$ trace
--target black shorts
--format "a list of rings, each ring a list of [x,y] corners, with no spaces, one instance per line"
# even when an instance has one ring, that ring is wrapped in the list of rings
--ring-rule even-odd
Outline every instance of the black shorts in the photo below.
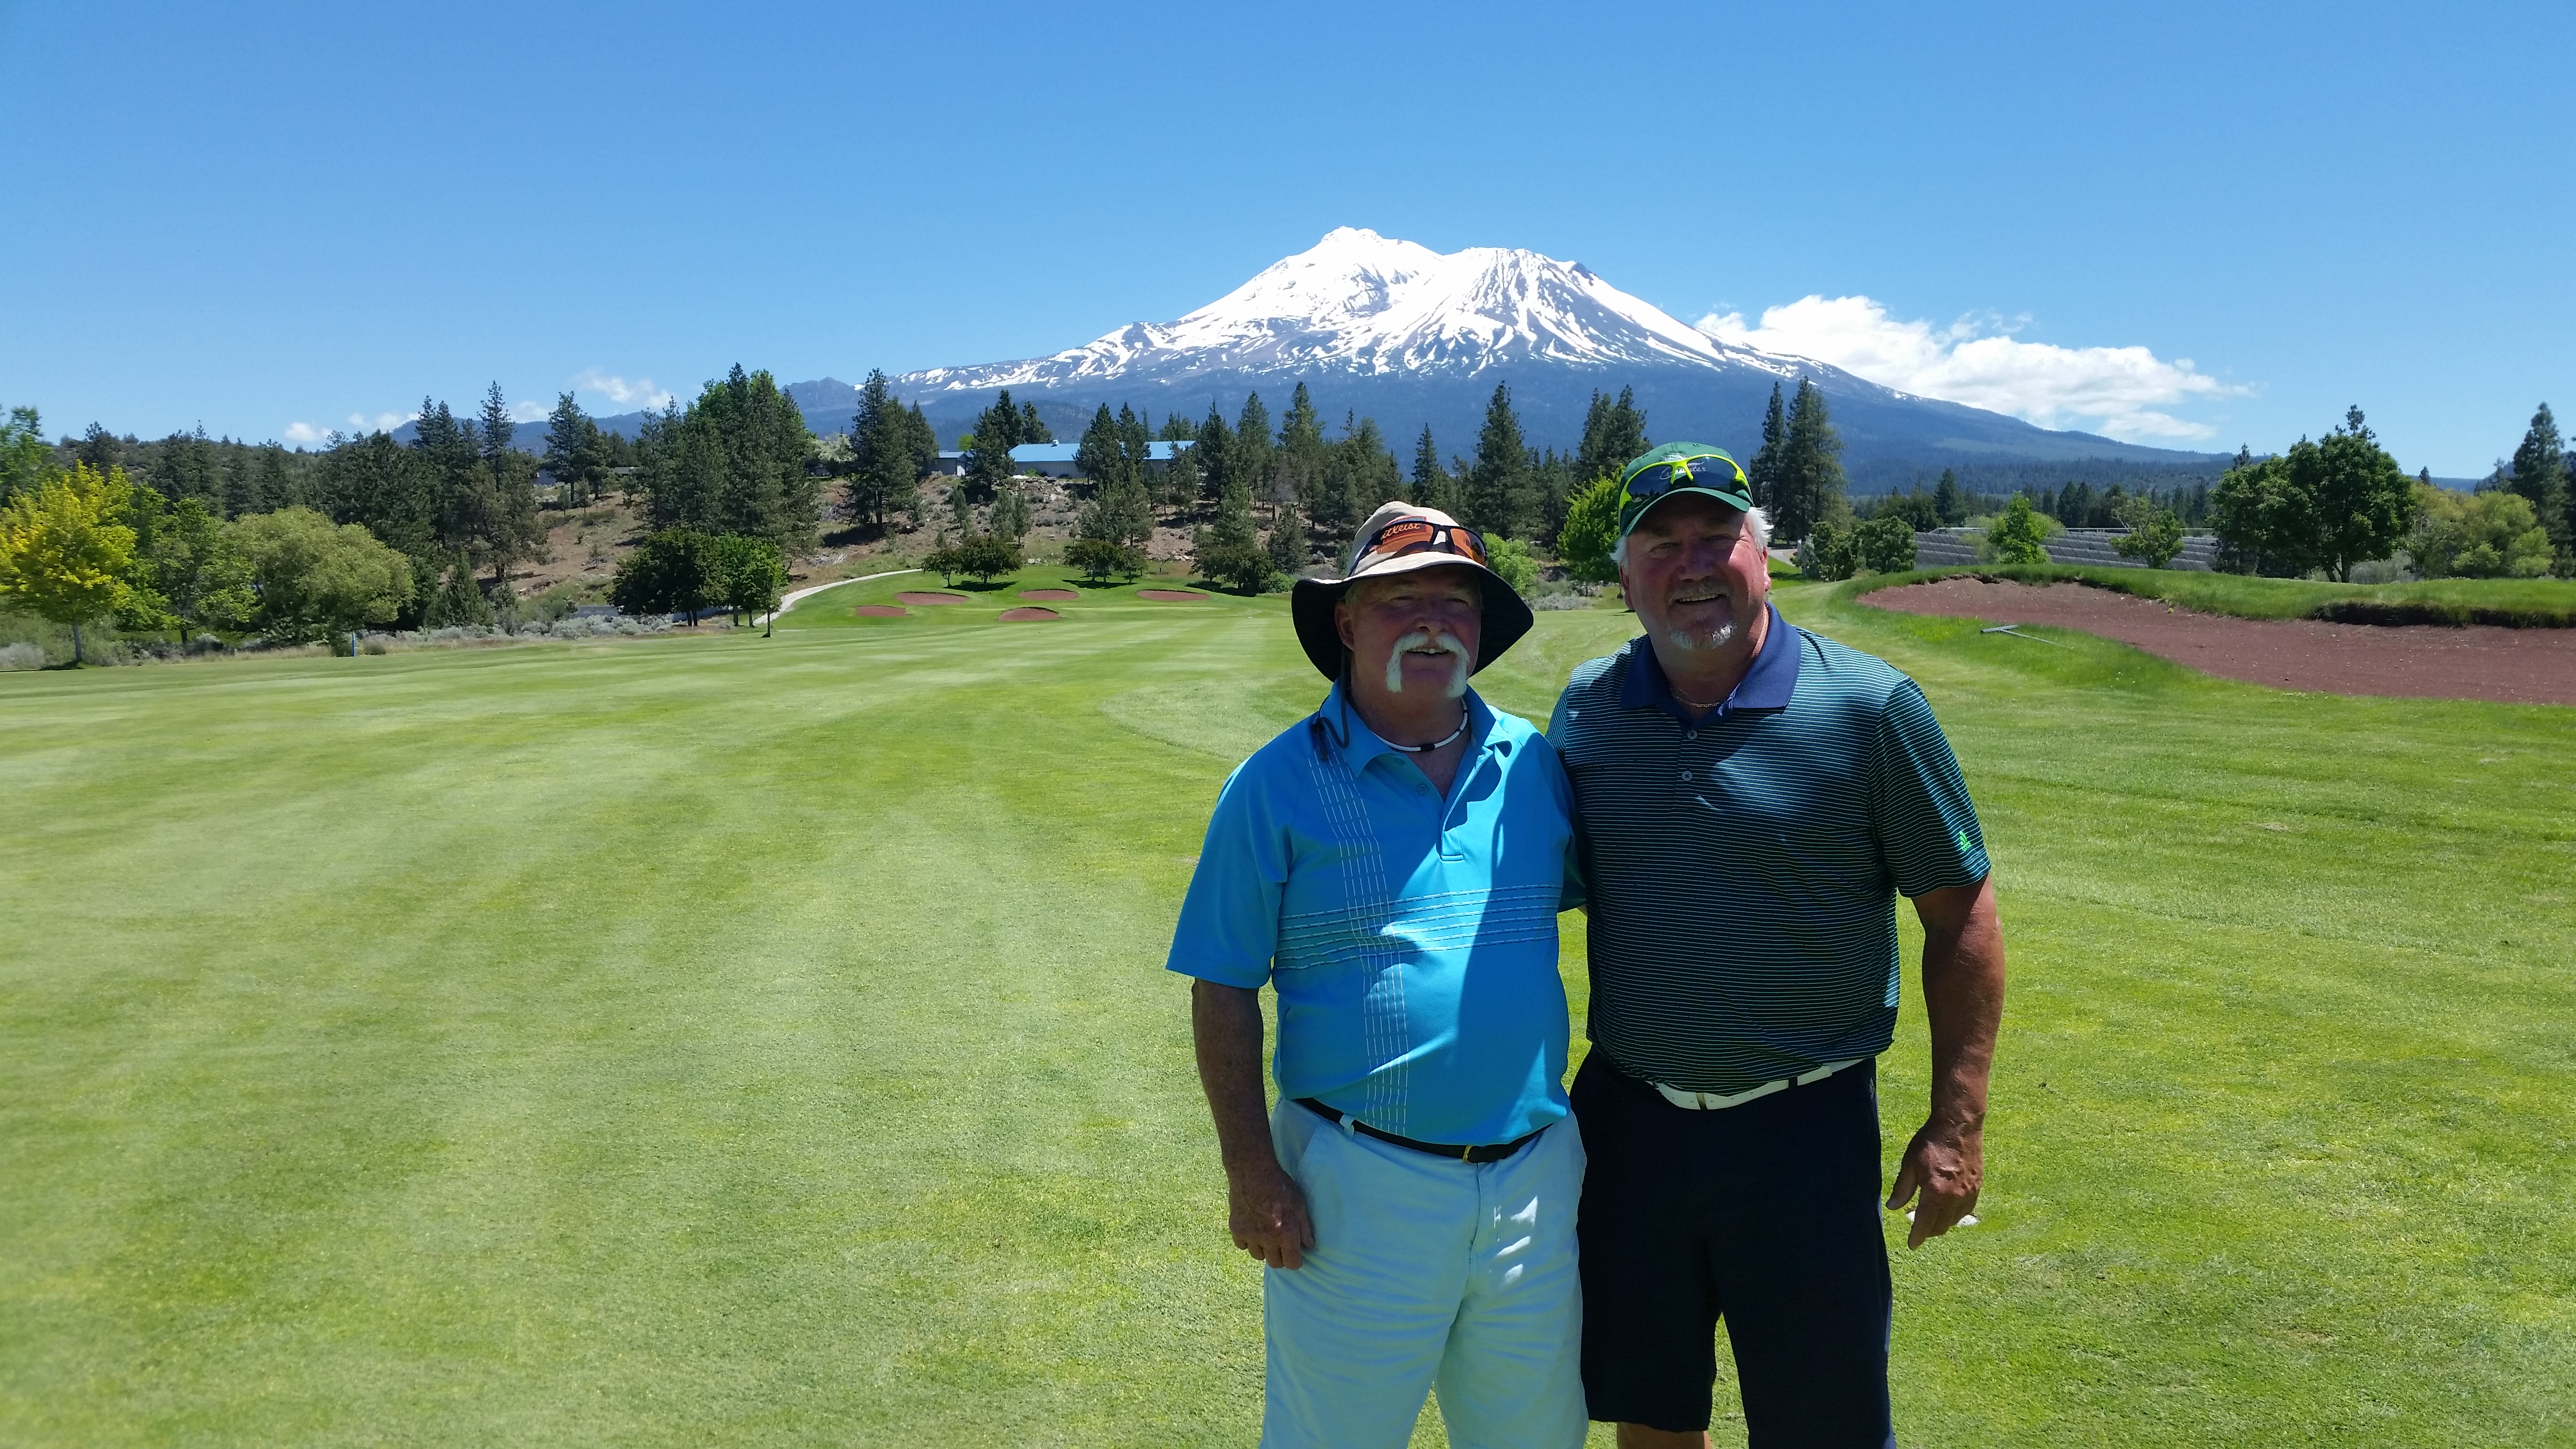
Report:
[[[1716,1368],[1713,1332],[1722,1317],[1732,1344],[1750,1445],[1878,1449],[1894,1446],[1887,1383],[1892,1291],[1881,1225],[1880,1148],[1872,1062],[1721,1111],[1678,1108],[1595,1052],[1586,1060],[1570,1093],[1589,1159],[1578,1219],[1584,1318],[1582,1370],[1590,1417],[1685,1432],[1708,1427]]]

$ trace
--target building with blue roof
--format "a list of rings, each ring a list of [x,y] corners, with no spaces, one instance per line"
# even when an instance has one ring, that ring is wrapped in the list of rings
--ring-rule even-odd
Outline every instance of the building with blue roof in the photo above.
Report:
[[[1075,460],[1079,445],[1072,443],[1021,444],[1011,450],[1014,473],[1060,478],[1080,476]],[[1192,440],[1150,442],[1148,446],[1147,471],[1157,473],[1164,470],[1178,451],[1195,446]]]

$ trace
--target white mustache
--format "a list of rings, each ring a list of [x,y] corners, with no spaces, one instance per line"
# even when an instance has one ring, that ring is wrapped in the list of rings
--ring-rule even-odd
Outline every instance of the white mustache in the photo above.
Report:
[[[1465,693],[1472,666],[1472,656],[1460,639],[1445,630],[1435,632],[1418,629],[1406,634],[1397,640],[1390,653],[1386,669],[1386,684],[1390,694],[1400,694],[1403,689],[1403,660],[1408,651],[1433,650],[1449,653],[1453,660],[1453,675],[1443,692],[1447,698],[1459,698]]]

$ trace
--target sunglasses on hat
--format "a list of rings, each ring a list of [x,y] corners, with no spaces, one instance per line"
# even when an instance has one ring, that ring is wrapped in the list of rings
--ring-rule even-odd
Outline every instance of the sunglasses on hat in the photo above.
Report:
[[[1361,551],[1355,572],[1378,560],[1431,551],[1451,554],[1482,566],[1488,563],[1485,545],[1478,532],[1460,525],[1444,525],[1420,518],[1397,518],[1378,530]]]
[[[1747,486],[1746,477],[1739,467],[1723,456],[1705,454],[1650,464],[1622,483],[1622,501],[1654,499],[1679,488],[1698,486],[1742,490]]]

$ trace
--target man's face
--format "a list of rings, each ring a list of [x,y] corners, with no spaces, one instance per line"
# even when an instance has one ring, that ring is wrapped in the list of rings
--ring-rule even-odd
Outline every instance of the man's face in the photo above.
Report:
[[[1473,569],[1445,564],[1355,584],[1336,607],[1335,620],[1342,641],[1353,656],[1353,687],[1371,694],[1456,698],[1464,695],[1480,640],[1482,615],[1479,582]]]
[[[1721,649],[1748,630],[1768,599],[1767,561],[1745,528],[1746,514],[1704,496],[1683,493],[1656,506],[1629,535],[1621,580],[1628,601],[1651,636],[1682,649]]]

